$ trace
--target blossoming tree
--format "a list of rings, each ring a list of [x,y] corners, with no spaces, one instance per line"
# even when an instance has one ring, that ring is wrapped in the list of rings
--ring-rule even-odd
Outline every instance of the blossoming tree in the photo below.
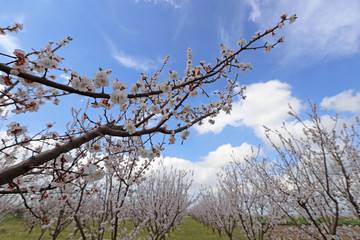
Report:
[[[284,37],[276,38],[271,43],[258,43],[260,39],[269,36],[276,36],[275,31],[283,27],[286,21],[293,22],[296,18],[295,14],[289,17],[284,13],[279,23],[263,32],[259,31],[248,41],[241,39],[238,43],[238,49],[232,50],[221,44],[220,56],[213,64],[202,61],[195,64],[192,60],[192,50],[188,48],[186,66],[183,75],[172,69],[166,77],[162,76],[169,57],[165,58],[163,65],[153,75],[141,74],[139,80],[129,85],[115,78],[110,80],[112,71],[102,69],[94,70],[93,78],[62,66],[63,58],[57,53],[73,39],[68,37],[56,43],[51,41],[43,48],[29,51],[15,49],[12,55],[1,53],[0,74],[0,108],[3,119],[7,124],[6,134],[2,136],[0,147],[0,194],[20,194],[28,210],[33,208],[28,204],[35,194],[39,200],[50,197],[54,190],[58,189],[59,199],[64,202],[69,196],[66,189],[73,184],[78,186],[78,191],[88,192],[87,184],[102,179],[106,173],[113,174],[119,182],[123,183],[121,190],[115,190],[124,200],[132,185],[140,183],[144,172],[164,148],[165,143],[174,144],[178,138],[185,140],[190,135],[189,128],[208,119],[212,120],[220,111],[231,112],[233,96],[243,96],[244,88],[239,87],[237,76],[233,71],[246,71],[252,69],[252,64],[240,62],[241,53],[248,50],[263,49],[267,52],[284,41]],[[52,123],[43,121],[43,130],[36,133],[26,126],[17,122],[9,122],[6,117],[8,112],[22,115],[39,110],[43,105],[52,103],[55,109],[62,98],[71,96],[87,98],[86,110],[71,108],[72,117],[63,133],[58,133]],[[22,30],[22,24],[17,23],[10,27],[0,28],[2,35]],[[212,84],[224,81],[223,90],[212,92]],[[69,78],[67,83],[61,83],[56,76],[60,74],[67,74]],[[190,100],[195,97],[201,99],[202,104],[192,106]],[[78,208],[68,203],[64,205],[75,208],[73,217],[76,223]],[[120,206],[114,207],[114,211],[118,213],[123,201]],[[46,224],[50,221],[37,215]]]
[[[248,239],[257,239],[261,240],[269,238],[273,232],[274,228],[279,224],[283,222],[283,214],[277,205],[273,203],[272,199],[267,195],[274,190],[261,177],[255,166],[263,166],[265,162],[257,162],[253,157],[246,157],[243,159],[236,159],[235,162],[221,171],[218,176],[219,184],[219,191],[226,193],[227,197],[229,200],[231,207],[236,214],[236,218],[242,229],[243,235]]]
[[[228,230],[234,220],[241,228],[243,237],[249,239],[263,239],[267,237],[275,238],[333,240],[340,239],[360,239],[359,228],[348,222],[341,223],[341,219],[348,218],[359,220],[360,164],[359,160],[360,152],[359,140],[360,122],[358,116],[350,123],[349,119],[340,119],[336,116],[332,117],[320,117],[317,111],[316,104],[311,104],[311,110],[306,121],[302,119],[292,110],[289,112],[298,122],[300,128],[295,130],[284,124],[281,130],[265,128],[266,135],[277,154],[277,160],[266,158],[260,160],[257,155],[241,159],[236,159],[233,164],[224,169],[218,174],[219,185],[217,193],[207,192],[203,193],[201,200],[190,212],[191,216],[197,220],[220,231],[225,231],[231,240],[232,232]],[[228,202],[223,205],[220,200]]]
[[[326,119],[320,117],[317,112],[316,104],[311,104],[311,111],[308,115],[310,120],[303,120],[293,111],[288,112],[302,125],[302,135],[297,135],[285,125],[282,130],[274,130],[266,128],[267,137],[278,154],[279,160],[276,162],[268,160],[266,167],[258,165],[257,170],[262,177],[262,181],[267,183],[273,190],[267,194],[279,208],[306,238],[319,239],[343,239],[352,235],[355,239],[359,238],[359,233],[350,227],[340,228],[340,217],[347,216],[359,219],[359,184],[360,180],[359,157],[360,150],[359,143],[359,120],[357,116],[354,122],[349,125],[345,122],[341,125],[337,116]],[[297,222],[298,217],[306,222],[306,226]]]
[[[232,199],[228,196],[226,192],[219,191],[215,192],[210,189],[203,189],[200,193],[200,202],[199,206],[203,208],[203,211],[198,212],[192,210],[191,215],[194,218],[206,219],[209,221],[204,224],[208,224],[214,229],[216,229],[220,238],[223,231],[226,235],[230,240],[232,240],[235,229],[238,224],[237,214],[234,210],[231,201]],[[205,213],[205,216],[196,215],[200,213]]]
[[[72,223],[74,224],[74,231],[68,236],[72,239],[77,239],[80,235],[82,239],[135,239],[141,228],[141,226],[130,227],[125,225],[131,218],[128,201],[132,198],[137,185],[143,182],[135,179],[138,177],[139,172],[144,172],[148,165],[145,160],[141,166],[135,166],[135,161],[130,162],[111,164],[111,161],[106,162],[105,171],[97,174],[99,170],[94,170],[96,174],[92,174],[79,178],[74,179],[71,184],[67,184],[60,182],[57,188],[41,192],[33,191],[25,192],[20,193],[27,209],[25,216],[31,227],[41,226],[42,230],[40,238],[47,232],[51,235],[53,239],[56,239],[62,231]],[[103,177],[101,181],[97,181],[99,177]]]
[[[253,240],[257,239],[261,240],[274,237],[273,233],[276,226],[284,222],[284,215],[276,204],[274,204],[268,193],[274,190],[259,176],[255,166],[265,164],[262,162],[258,162],[255,158],[247,157],[244,159],[235,159],[234,155],[234,162],[221,170],[218,174],[218,186],[216,192],[212,190],[203,190],[200,194],[200,200],[197,205],[190,210],[190,215],[198,221],[217,230],[219,234],[224,231],[229,239],[233,239],[235,234],[245,239]]]
[[[175,229],[180,223],[182,219],[186,216],[188,207],[192,204],[193,200],[190,195],[189,191],[192,181],[192,177],[191,172],[175,169],[172,167],[169,169],[164,166],[160,166],[160,168],[151,171],[146,179],[137,186],[133,195],[129,200],[129,204],[127,207],[128,215],[135,226],[143,225],[152,239],[165,239],[165,237],[170,236],[170,231]]]

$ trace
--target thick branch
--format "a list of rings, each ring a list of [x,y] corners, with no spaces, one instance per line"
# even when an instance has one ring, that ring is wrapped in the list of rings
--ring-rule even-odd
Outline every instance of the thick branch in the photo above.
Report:
[[[58,147],[48,150],[37,155],[29,158],[22,162],[12,166],[4,169],[0,171],[0,185],[12,182],[13,179],[26,173],[33,169],[33,168],[41,165],[53,159],[57,158],[60,154],[68,152],[74,149],[79,147],[83,144],[101,135],[98,128],[88,132],[83,134],[83,135],[73,139],[70,141]]]
[[[122,126],[116,126],[109,124],[103,125],[78,137],[72,139],[68,142],[63,144],[58,147],[48,150],[37,155],[29,158],[22,162],[12,166],[4,169],[0,171],[0,185],[11,183],[13,179],[22,175],[30,171],[34,168],[42,165],[56,158],[60,155],[68,152],[74,149],[79,147],[83,144],[92,140],[99,136],[109,135],[113,136],[122,137],[139,136],[157,132],[165,134],[171,134],[173,130],[176,133],[180,132],[188,128],[189,126],[185,126],[172,130],[167,130],[166,128],[156,127],[140,130],[130,135],[128,132],[124,131]],[[207,114],[194,122],[194,123],[199,121],[204,118],[211,114]]]

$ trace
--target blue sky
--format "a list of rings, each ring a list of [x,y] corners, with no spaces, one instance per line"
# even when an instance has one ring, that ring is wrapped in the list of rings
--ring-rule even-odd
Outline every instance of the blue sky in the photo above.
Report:
[[[214,63],[219,54],[221,43],[234,48],[240,38],[250,39],[258,29],[263,31],[277,23],[283,13],[297,14],[298,18],[296,22],[278,31],[278,36],[285,36],[285,43],[266,54],[262,51],[248,52],[239,58],[246,62],[251,61],[254,70],[239,74],[240,83],[248,86],[246,102],[235,100],[233,115],[224,117],[220,115],[215,126],[205,125],[201,128],[194,128],[188,140],[183,144],[169,145],[163,153],[167,162],[185,169],[195,169],[195,184],[212,184],[215,172],[229,161],[232,151],[239,157],[249,152],[249,146],[261,144],[264,148],[264,152],[271,155],[271,150],[264,141],[262,126],[278,127],[284,121],[296,128],[296,124],[287,115],[289,102],[298,113],[304,114],[308,108],[306,97],[318,103],[322,115],[339,113],[344,120],[360,113],[360,85],[359,81],[360,53],[360,2],[356,0],[337,1],[333,0],[192,0],[128,0],[118,1],[112,0],[102,1],[88,0],[70,1],[40,0],[35,1],[15,0],[2,4],[2,12],[0,16],[1,27],[12,25],[15,20],[24,24],[24,31],[6,36],[0,36],[0,51],[11,52],[15,47],[28,51],[44,47],[48,41],[58,41],[70,35],[74,40],[58,53],[66,59],[62,65],[90,77],[100,67],[113,70],[112,77],[130,84],[138,79],[141,73],[153,74],[160,67],[167,53],[171,55],[168,67],[181,73],[185,67],[187,47],[191,47],[193,51],[194,61],[203,60]],[[41,130],[46,122],[55,122],[60,133],[70,118],[70,107],[85,107],[83,98],[68,98],[61,101],[60,107],[56,109],[50,104],[37,113],[31,113],[24,116],[10,116],[9,120],[23,122],[34,132]],[[67,80],[60,76],[56,79],[62,83]],[[47,119],[44,123],[38,119]]]

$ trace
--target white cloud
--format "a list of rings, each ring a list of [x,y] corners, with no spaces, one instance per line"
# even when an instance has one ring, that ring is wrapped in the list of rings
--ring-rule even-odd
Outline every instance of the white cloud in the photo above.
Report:
[[[354,93],[354,89],[350,89],[342,92],[334,96],[330,97],[324,97],[320,104],[321,107],[328,110],[333,110],[341,112],[348,111],[354,113],[359,113],[360,111],[360,92]]]
[[[218,33],[220,40],[220,42],[226,46],[231,46],[232,42],[231,44],[230,36],[231,36],[229,31],[227,31],[227,25],[223,23],[220,20],[218,28]]]
[[[245,93],[246,97],[245,101],[239,99],[233,103],[233,109],[230,116],[222,112],[221,112],[215,120],[215,125],[212,125],[206,121],[202,126],[196,126],[195,129],[201,134],[211,132],[216,133],[220,133],[226,125],[235,126],[239,126],[244,125],[253,128],[258,137],[263,137],[263,125],[270,127],[275,127],[280,125],[290,117],[288,114],[289,108],[289,103],[295,111],[299,112],[302,108],[300,100],[291,95],[291,86],[288,84],[275,79],[267,82],[251,84],[247,88]]]
[[[261,16],[261,13],[259,5],[259,0],[247,0],[246,2],[251,6],[252,10],[251,10],[249,18],[253,21],[254,21],[259,17]]]
[[[130,55],[118,50],[116,46],[108,37],[104,36],[105,39],[110,49],[111,54],[113,58],[119,62],[119,63],[127,68],[134,69],[138,71],[142,71],[146,72],[150,70],[156,69],[159,65],[153,60],[147,57]]]
[[[235,47],[238,40],[244,36],[244,28],[246,20],[247,10],[243,1],[238,1],[237,4],[233,4],[232,7],[237,9],[233,11],[236,12],[236,18],[229,19],[229,15],[228,10],[217,14],[217,33],[219,42],[229,47]],[[219,10],[223,9],[219,6]],[[220,1],[219,4],[223,4]]]
[[[14,49],[20,49],[20,44],[18,38],[14,37],[16,36],[6,35],[1,35],[0,38],[0,46],[7,54],[12,55]]]
[[[69,77],[71,76],[66,75],[68,74],[63,73],[61,75],[60,73],[60,78],[64,79],[65,80],[61,83],[66,84],[67,84],[71,78]]]
[[[144,57],[139,57],[126,54],[122,52],[117,52],[112,55],[112,57],[118,61],[121,64],[127,68],[129,68],[142,71],[148,71],[152,69],[156,69],[155,62],[152,60],[148,58]]]
[[[175,8],[181,8],[183,5],[185,1],[186,0],[143,0],[146,2],[153,2],[154,4],[163,3],[161,2],[167,3],[174,7]],[[140,2],[140,0],[135,0],[135,4],[136,3]]]
[[[207,187],[217,185],[217,180],[216,175],[222,167],[227,165],[234,160],[231,156],[235,156],[237,160],[241,159],[241,158],[251,154],[253,146],[247,143],[244,143],[239,146],[234,147],[230,144],[226,144],[218,147],[215,151],[210,152],[207,156],[203,157],[201,161],[193,162],[188,160],[172,157],[165,157],[163,161],[166,167],[172,166],[176,169],[185,170],[189,171],[190,170],[194,170],[194,180],[192,188],[192,191],[196,191],[200,189],[201,186]],[[158,167],[157,164],[153,164],[152,167]]]
[[[243,143],[243,144],[237,147],[232,147],[231,144],[226,144],[219,147],[214,151],[210,152],[209,153],[206,157],[203,157],[203,161],[197,163],[200,166],[213,167],[218,168],[226,165],[234,160],[232,156],[243,156],[251,154],[252,148],[253,146],[247,143]]]
[[[6,35],[0,35],[0,48],[1,52],[5,52],[10,55],[12,55],[14,49],[21,49],[21,47],[19,39],[17,36],[18,34],[22,35],[22,32],[26,32],[26,26],[25,21],[26,15],[20,14],[14,14],[12,13],[10,14],[5,13],[0,15],[0,22],[2,23],[2,27],[6,27],[11,26],[16,22],[24,24],[25,26],[24,30],[19,31],[18,33],[12,32],[14,33],[8,33],[8,31]]]
[[[258,1],[252,0],[247,0],[247,2],[252,8],[249,19],[259,24],[262,30],[267,29],[270,23],[276,23],[281,19],[278,17],[284,13],[292,14],[297,13],[298,18],[294,24],[287,26],[281,31],[281,35],[285,35],[286,43],[282,48],[285,53],[284,61],[289,61],[289,58],[307,57],[307,59],[302,59],[303,62],[352,54],[358,52],[360,48],[360,14],[360,1],[356,0],[344,0],[340,1],[336,0],[292,0],[294,1],[280,0],[273,1],[265,0]]]

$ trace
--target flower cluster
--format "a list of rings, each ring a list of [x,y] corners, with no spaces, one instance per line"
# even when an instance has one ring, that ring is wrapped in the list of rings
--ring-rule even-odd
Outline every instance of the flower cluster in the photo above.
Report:
[[[27,127],[25,126],[20,126],[20,124],[16,122],[13,122],[6,126],[8,127],[7,131],[7,135],[12,136],[19,136],[26,133],[27,131]]]
[[[105,172],[104,170],[100,168],[99,169],[97,165],[90,164],[92,165],[84,166],[83,168],[83,172],[86,176],[87,181],[92,182],[97,181],[101,179],[105,176]]]
[[[95,88],[107,87],[109,84],[109,74],[111,71],[109,71],[109,73],[107,71],[96,71],[94,77],[94,84]]]
[[[115,104],[120,104],[120,105],[125,103],[129,100],[128,99],[127,93],[119,89],[117,89],[113,91],[110,95],[110,100]]]
[[[51,219],[51,220],[44,222],[44,223],[41,227],[43,230],[51,227],[51,226],[55,221],[55,219]]]
[[[8,27],[4,28],[0,27],[0,35],[6,35],[6,31],[11,32],[18,32],[19,30],[23,30],[23,24],[17,23],[13,23],[15,24],[11,27]]]
[[[93,83],[91,79],[85,76],[86,75],[81,76],[76,72],[72,72],[70,81],[73,88],[80,91],[85,91],[94,92],[95,90],[92,83]]]

